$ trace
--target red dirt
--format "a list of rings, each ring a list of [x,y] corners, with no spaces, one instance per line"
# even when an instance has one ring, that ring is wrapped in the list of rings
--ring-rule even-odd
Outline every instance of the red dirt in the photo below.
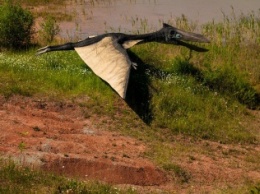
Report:
[[[76,106],[71,103],[50,102],[38,100],[32,98],[20,97],[17,96],[7,100],[1,97],[0,102],[0,128],[1,132],[0,139],[0,153],[5,156],[10,156],[23,164],[29,164],[53,172],[80,177],[87,179],[96,179],[115,184],[155,185],[162,184],[167,180],[163,172],[156,167],[153,163],[141,156],[147,147],[137,140],[129,137],[125,137],[117,133],[96,129],[89,120],[84,118],[79,106]]]
[[[96,117],[84,118],[85,112],[77,103],[67,102],[55,102],[48,100],[18,96],[14,96],[8,99],[0,96],[0,149],[1,157],[10,157],[24,165],[28,165],[48,171],[70,176],[82,177],[85,180],[99,180],[114,184],[128,184],[133,185],[142,192],[159,191],[157,192],[167,191],[181,193],[205,193],[221,189],[243,187],[243,185],[254,184],[260,181],[260,167],[258,161],[260,158],[260,146],[252,144],[244,145],[237,144],[233,145],[201,140],[196,140],[180,136],[175,136],[173,141],[166,144],[173,149],[172,163],[178,165],[183,171],[179,175],[159,169],[155,164],[144,157],[144,153],[148,148],[142,141],[113,132],[95,126],[101,119]],[[255,122],[251,124],[259,133],[260,115],[260,111],[252,113],[255,118]]]

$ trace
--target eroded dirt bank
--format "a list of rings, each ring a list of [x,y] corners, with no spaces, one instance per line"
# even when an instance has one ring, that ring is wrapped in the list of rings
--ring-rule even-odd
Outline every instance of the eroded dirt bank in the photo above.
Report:
[[[71,103],[51,102],[44,101],[31,98],[16,96],[6,100],[1,96],[0,105],[0,127],[1,131],[0,140],[0,149],[1,155],[6,157],[10,156],[23,164],[29,164],[36,167],[66,175],[71,175],[88,179],[94,179],[116,184],[153,185],[159,185],[167,181],[167,179],[164,173],[151,162],[141,156],[147,147],[144,144],[135,139],[112,132],[96,129],[90,120],[84,118],[80,107]]]

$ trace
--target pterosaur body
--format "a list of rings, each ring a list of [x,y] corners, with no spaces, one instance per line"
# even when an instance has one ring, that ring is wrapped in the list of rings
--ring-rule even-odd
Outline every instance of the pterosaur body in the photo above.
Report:
[[[131,67],[136,67],[134,63],[132,63],[126,51],[129,48],[135,45],[150,42],[156,42],[179,45],[184,46],[188,48],[200,52],[204,52],[208,49],[201,48],[187,43],[182,41],[205,42],[209,42],[209,40],[202,35],[183,31],[167,24],[163,24],[163,28],[160,30],[152,33],[135,35],[131,35],[120,33],[108,33],[92,37],[89,37],[84,40],[74,43],[68,43],[61,45],[53,46],[49,46],[42,48],[38,50],[37,54],[42,54],[47,52],[56,51],[75,50],[87,65],[91,68],[94,73],[108,83],[121,97],[125,99],[127,88]]]

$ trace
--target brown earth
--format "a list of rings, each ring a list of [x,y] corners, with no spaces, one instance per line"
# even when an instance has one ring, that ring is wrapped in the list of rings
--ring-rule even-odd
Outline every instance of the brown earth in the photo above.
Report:
[[[141,156],[147,147],[140,142],[132,138],[123,136],[119,134],[107,131],[96,129],[88,119],[84,119],[79,106],[75,106],[70,103],[50,102],[38,100],[30,98],[16,96],[7,101],[1,97],[0,116],[0,127],[1,131],[0,140],[0,152],[5,156],[11,156],[23,164],[30,164],[52,172],[91,179],[96,179],[116,184],[154,185],[158,185],[163,183],[167,180],[163,172],[157,168],[154,164]]]
[[[202,140],[196,140],[178,136],[169,145],[173,150],[172,162],[184,170],[171,175],[171,170],[167,172],[157,167],[154,163],[144,156],[148,148],[143,141],[101,128],[96,127],[95,123],[100,119],[94,117],[86,118],[82,111],[82,107],[73,102],[60,102],[41,99],[17,96],[6,99],[0,95],[0,149],[1,157],[10,157],[22,164],[65,175],[80,177],[87,180],[99,180],[114,184],[128,184],[133,185],[141,191],[177,191],[181,193],[194,192],[207,192],[219,189],[223,189],[243,186],[246,182],[250,184],[254,184],[260,181],[260,168],[259,164],[260,154],[260,149],[259,145],[230,145]],[[255,112],[255,123],[256,129],[260,124],[260,116],[259,112]]]

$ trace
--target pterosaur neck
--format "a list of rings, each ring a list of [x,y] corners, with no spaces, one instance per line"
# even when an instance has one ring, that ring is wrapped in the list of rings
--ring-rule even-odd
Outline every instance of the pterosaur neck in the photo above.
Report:
[[[125,38],[123,38],[123,41],[130,41],[139,40],[144,43],[145,42],[159,42],[165,39],[164,37],[164,33],[160,32],[162,31],[158,31],[156,32],[143,34],[133,35],[125,35]]]

